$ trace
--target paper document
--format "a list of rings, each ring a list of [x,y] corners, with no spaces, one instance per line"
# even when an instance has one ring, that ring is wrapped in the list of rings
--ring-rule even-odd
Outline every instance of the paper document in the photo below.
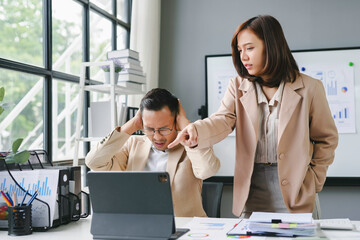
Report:
[[[263,236],[288,237],[304,236],[305,237],[312,236],[316,236],[317,224],[313,222],[312,215],[311,213],[307,214],[299,213],[301,214],[283,213],[276,213],[254,212],[248,220],[243,220],[227,233],[229,235],[240,235]]]
[[[48,170],[49,169],[44,169],[40,170],[12,171],[11,173],[15,179],[22,188],[26,190],[32,195],[38,190],[39,192],[37,198],[45,202],[49,205],[50,209],[50,228],[52,225],[56,200],[59,175],[59,170],[54,169]],[[39,201],[35,200],[32,203],[32,227],[49,227],[49,216],[48,207],[43,203]],[[11,192],[15,191],[20,205],[25,195],[25,194],[14,182],[11,178],[7,171],[0,171],[0,189],[4,191]],[[31,196],[26,196],[24,203],[25,204],[30,200]],[[4,201],[1,197],[0,202]]]
[[[236,218],[203,218],[195,217],[192,221],[188,223],[185,227],[191,230],[184,235],[178,240],[185,240],[183,239],[192,240],[197,239],[218,240],[229,240],[226,234],[229,230],[233,228],[235,224],[239,222],[240,220]]]
[[[241,220],[235,224],[233,228],[229,231],[228,230],[227,235],[247,235],[248,231],[247,224],[248,226],[247,220],[245,219],[241,219],[243,220],[239,219]]]
[[[279,221],[283,223],[312,223],[313,221],[312,217],[312,213],[282,213],[262,212],[253,212],[249,219],[247,220],[250,222],[257,222],[270,223],[274,223],[272,222],[278,223]]]

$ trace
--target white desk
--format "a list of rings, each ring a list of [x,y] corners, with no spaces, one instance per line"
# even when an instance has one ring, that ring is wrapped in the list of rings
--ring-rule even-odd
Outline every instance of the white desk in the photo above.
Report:
[[[92,240],[92,234],[90,233],[91,219],[91,215],[90,217],[74,222],[51,229],[45,232],[34,232],[30,235],[14,237],[12,236],[8,236],[8,231],[0,231],[0,240],[16,239],[51,240]],[[327,237],[332,240],[356,239],[360,239],[360,232],[353,232],[354,234],[347,232],[347,237],[345,236],[343,231],[324,231]],[[191,218],[176,218],[176,227],[183,227],[193,219]],[[360,221],[352,221],[357,227],[358,230],[360,230]],[[258,239],[275,239],[271,238],[261,237],[263,238],[255,238]],[[211,238],[204,238],[204,240],[209,239]],[[288,240],[290,238],[282,238]],[[226,236],[223,237],[226,239]]]
[[[74,222],[54,228],[48,230],[44,232],[33,232],[32,234],[24,236],[9,236],[7,231],[0,231],[0,240],[14,239],[18,239],[49,240],[90,240],[94,238],[90,232],[91,222],[91,215],[87,218],[81,219],[78,221]],[[181,227],[185,225],[193,219],[191,218],[176,218],[176,226]]]
[[[92,235],[90,232],[91,221],[91,217],[88,217],[75,222],[71,222],[65,225],[62,225],[58,227],[50,229],[44,232],[33,232],[32,234],[23,236],[9,236],[7,231],[0,231],[0,240],[7,239],[16,239],[51,240],[92,240]]]

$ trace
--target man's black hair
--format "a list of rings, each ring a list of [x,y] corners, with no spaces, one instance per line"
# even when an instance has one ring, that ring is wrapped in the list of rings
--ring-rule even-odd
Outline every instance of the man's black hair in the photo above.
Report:
[[[140,105],[140,109],[141,113],[142,113],[144,109],[155,111],[160,111],[163,107],[167,106],[173,116],[176,116],[179,110],[179,104],[178,100],[175,96],[165,89],[159,88],[155,88],[151,90],[142,98]]]

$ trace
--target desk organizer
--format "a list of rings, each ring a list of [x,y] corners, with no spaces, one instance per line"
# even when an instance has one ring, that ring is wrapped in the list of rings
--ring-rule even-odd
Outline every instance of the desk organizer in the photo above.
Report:
[[[77,181],[81,184],[80,179],[71,179],[75,172],[77,176],[81,176],[80,167],[58,167],[49,162],[47,156],[47,152],[44,150],[29,150],[30,154],[29,160],[23,164],[7,164],[4,159],[7,153],[0,153],[0,171],[7,171],[12,180],[21,191],[26,192],[26,190],[16,181],[11,172],[14,171],[30,170],[53,169],[59,169],[59,178],[57,192],[57,201],[56,199],[57,206],[58,218],[51,221],[50,207],[47,202],[43,201],[37,197],[33,200],[39,203],[45,204],[45,211],[47,222],[46,226],[36,227],[32,227],[32,231],[43,231],[52,227],[56,227],[60,225],[66,224],[72,221],[76,221],[82,218],[86,218],[90,213],[90,199],[88,194],[78,189],[75,194],[69,191],[69,180]],[[6,230],[9,226],[7,220],[0,220],[0,230]],[[82,198],[87,204],[88,208],[84,210],[85,213],[82,212]],[[64,174],[67,178],[67,181],[64,181]],[[10,206],[9,208],[8,216],[10,217]],[[27,193],[28,197],[33,195]]]
[[[32,205],[28,205],[18,206],[8,208],[9,213],[8,218],[9,216],[8,223],[8,235],[15,236],[28,235],[32,233],[32,214],[31,209]]]

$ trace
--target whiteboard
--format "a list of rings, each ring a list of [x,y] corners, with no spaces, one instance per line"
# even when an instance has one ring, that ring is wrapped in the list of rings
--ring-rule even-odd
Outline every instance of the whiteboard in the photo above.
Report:
[[[293,51],[293,55],[298,64],[300,71],[306,74],[319,79],[325,76],[325,73],[334,70],[338,77],[343,72],[342,80],[335,83],[323,81],[330,107],[339,132],[339,143],[335,153],[335,159],[333,164],[328,168],[327,177],[360,177],[360,74],[360,47],[356,48],[329,49],[301,50]],[[209,55],[205,57],[206,73],[206,104],[208,111],[208,116],[217,111],[220,105],[221,98],[226,90],[227,84],[232,77],[237,76],[237,73],[233,65],[231,54],[224,55]],[[230,136],[225,139],[214,146],[215,153],[219,158],[221,162],[221,167],[216,176],[224,176],[226,177],[234,175],[235,154],[235,136]],[[319,74],[319,70],[323,71],[323,75]],[[344,105],[351,106],[345,109]],[[352,121],[346,122],[350,117]],[[343,83],[348,81],[348,85]],[[338,96],[333,96],[336,92]],[[347,119],[344,119],[346,114]]]

